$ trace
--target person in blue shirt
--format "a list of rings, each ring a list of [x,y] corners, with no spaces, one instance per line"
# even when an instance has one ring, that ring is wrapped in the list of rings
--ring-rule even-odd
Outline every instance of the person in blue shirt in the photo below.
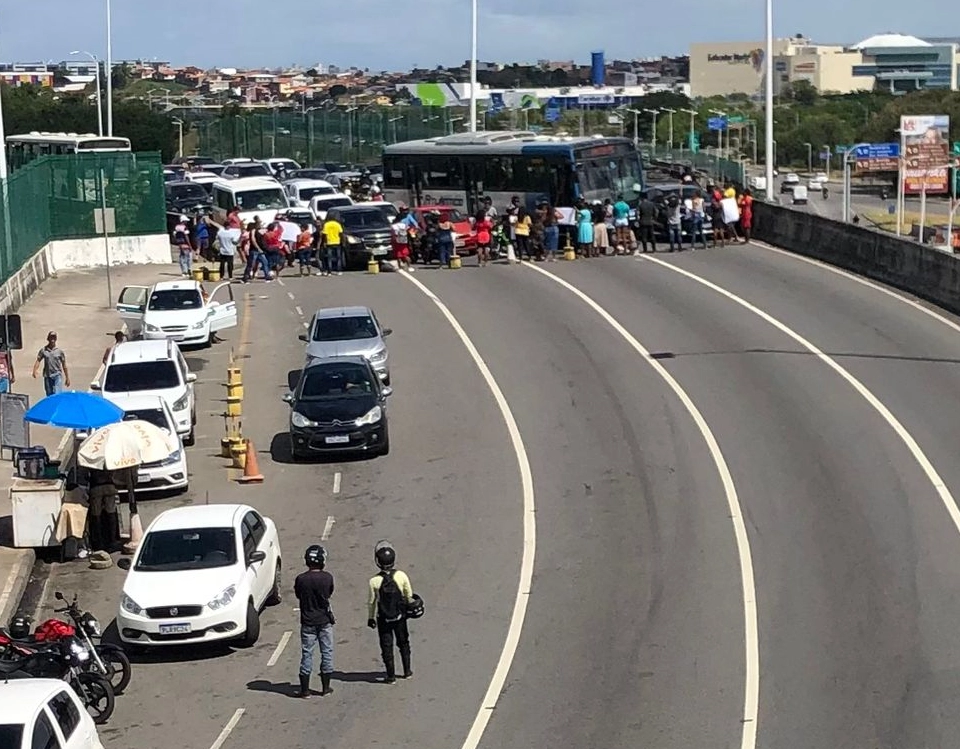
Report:
[[[632,244],[629,240],[629,217],[630,209],[629,204],[625,202],[623,195],[618,195],[616,203],[613,206],[613,218],[616,235],[616,252],[620,254],[626,251]]]
[[[196,250],[199,255],[205,259],[209,259],[209,228],[206,216],[201,214],[198,218],[194,232],[194,237],[196,245]]]

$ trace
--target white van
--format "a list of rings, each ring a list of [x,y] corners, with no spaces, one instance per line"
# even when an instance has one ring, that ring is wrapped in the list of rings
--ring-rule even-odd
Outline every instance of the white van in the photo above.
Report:
[[[319,195],[328,195],[336,193],[337,189],[330,183],[324,180],[310,179],[293,179],[282,183],[292,207],[309,207],[312,198]]]
[[[311,198],[309,205],[310,210],[316,219],[321,222],[325,220],[328,210],[337,207],[344,207],[354,205],[354,202],[350,196],[343,193],[336,192],[328,195],[318,195]]]
[[[240,219],[245,224],[259,217],[265,224],[273,221],[276,213],[289,207],[289,202],[282,186],[273,178],[252,177],[227,180],[220,180],[212,184],[211,193],[214,220],[221,225],[225,224],[227,215],[233,206],[240,207]]]
[[[793,204],[807,204],[808,200],[808,188],[802,184],[798,184],[793,187]]]

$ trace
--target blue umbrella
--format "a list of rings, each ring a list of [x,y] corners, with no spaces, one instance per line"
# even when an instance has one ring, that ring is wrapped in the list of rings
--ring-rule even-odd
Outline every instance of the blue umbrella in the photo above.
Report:
[[[100,396],[78,391],[66,391],[49,396],[38,402],[25,413],[24,419],[30,422],[72,429],[93,429],[121,421],[124,413],[122,409]]]

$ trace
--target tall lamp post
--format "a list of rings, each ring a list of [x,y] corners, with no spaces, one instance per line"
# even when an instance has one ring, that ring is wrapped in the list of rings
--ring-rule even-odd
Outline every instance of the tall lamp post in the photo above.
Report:
[[[656,156],[657,138],[657,117],[660,110],[644,108],[644,112],[652,115],[652,146],[651,155]]]
[[[633,114],[633,144],[635,151],[639,146],[638,121],[639,115],[643,114],[640,110],[628,108],[626,111]]]
[[[698,111],[691,109],[681,109],[680,111],[690,115],[689,143],[689,147],[692,153],[693,153],[695,137],[695,119]]]
[[[469,132],[475,133],[477,129],[477,67],[478,45],[478,0],[472,0],[471,7],[472,22],[471,23],[471,50],[470,73],[470,99],[469,122]]]
[[[672,152],[674,143],[673,118],[673,114],[675,114],[677,110],[668,108],[661,108],[659,111],[668,115],[668,140],[669,148]]]
[[[774,141],[773,116],[773,21],[772,0],[766,0],[765,8],[766,18],[764,63],[765,70],[765,174],[767,200],[775,193],[773,189],[774,169],[773,155],[775,146]]]
[[[100,64],[99,60],[89,52],[76,50],[71,52],[71,56],[82,55],[88,56],[95,66],[96,103],[98,119],[98,135],[103,138],[104,132],[104,128],[101,89]]]
[[[183,126],[184,124],[182,120],[178,118],[173,118],[172,121],[178,128],[178,147],[177,158],[181,158],[184,156],[183,149]]]
[[[106,100],[107,122],[107,133],[108,137],[113,137],[113,108],[112,85],[112,35],[111,0],[106,0],[106,61],[104,73],[106,77]]]

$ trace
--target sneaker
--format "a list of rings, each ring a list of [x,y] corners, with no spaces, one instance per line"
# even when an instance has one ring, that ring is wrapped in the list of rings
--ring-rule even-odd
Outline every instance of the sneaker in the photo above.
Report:
[[[397,681],[396,677],[385,677],[383,683],[385,684],[392,685],[397,683]]]

